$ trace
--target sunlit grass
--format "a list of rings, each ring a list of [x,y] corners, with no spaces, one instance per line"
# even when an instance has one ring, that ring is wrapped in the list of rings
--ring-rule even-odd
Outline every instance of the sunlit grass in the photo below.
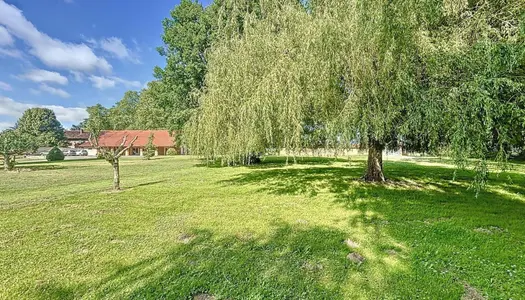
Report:
[[[249,167],[205,167],[191,156],[150,160],[122,159],[122,193],[111,192],[112,167],[104,161],[69,161],[58,163],[21,164],[21,172],[0,173],[0,298],[149,298],[188,299],[199,292],[227,299],[343,299],[412,298],[459,299],[467,286],[490,298],[521,298],[525,296],[525,196],[523,166],[516,165],[512,172],[492,177],[487,188],[477,197],[468,187],[472,175],[463,170],[455,176],[446,161],[428,163],[445,165],[423,165],[419,162],[386,161],[385,166],[390,182],[384,185],[361,183],[364,163],[361,157],[344,160],[299,158],[296,165],[285,165],[284,158],[269,158],[261,165]],[[367,259],[360,266],[350,261],[346,256],[354,250]],[[350,249],[343,242],[347,238],[359,244],[359,249]]]

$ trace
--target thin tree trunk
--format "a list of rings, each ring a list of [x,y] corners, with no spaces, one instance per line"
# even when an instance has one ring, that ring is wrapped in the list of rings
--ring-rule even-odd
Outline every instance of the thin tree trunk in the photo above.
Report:
[[[113,186],[114,190],[120,190],[120,182],[119,165],[119,161],[118,159],[114,159],[112,165],[113,163],[114,175]]]
[[[365,181],[374,182],[385,182],[385,177],[383,172],[383,168],[382,153],[384,149],[384,145],[376,140],[374,139],[370,139],[368,147],[368,154],[367,171],[364,177]]]

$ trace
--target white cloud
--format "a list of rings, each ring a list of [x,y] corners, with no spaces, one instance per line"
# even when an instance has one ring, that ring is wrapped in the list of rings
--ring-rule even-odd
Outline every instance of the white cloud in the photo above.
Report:
[[[137,53],[131,49],[123,43],[122,39],[115,37],[111,37],[102,39],[98,41],[92,38],[88,38],[84,37],[85,41],[92,47],[101,49],[115,57],[122,60],[126,60],[131,62],[137,64],[141,63]],[[136,40],[133,39],[133,41],[136,45]]]
[[[76,71],[70,71],[71,74],[74,78],[76,82],[83,82],[84,80],[84,74],[80,72]]]
[[[54,111],[56,115],[58,120],[63,123],[77,123],[83,120],[88,117],[87,111],[83,108],[77,107],[67,107],[55,105],[48,105],[32,104],[17,102],[10,98],[0,96],[0,115],[8,116],[18,118],[22,115],[25,110],[31,108],[35,107],[39,107],[48,108]],[[7,124],[0,124],[0,126],[13,126],[14,124],[5,123]]]
[[[40,90],[51,94],[56,95],[63,98],[69,98],[70,96],[70,94],[65,91],[61,89],[52,87],[45,84],[41,84],[39,88],[40,88]]]
[[[129,88],[141,88],[142,84],[138,81],[131,81],[120,78],[115,76],[111,76],[110,78],[115,81],[124,85]]]
[[[140,61],[132,51],[124,44],[120,38],[110,37],[111,38],[104,39],[100,41],[101,48],[107,52],[112,54],[118,58],[124,60],[128,60],[134,63],[140,63]]]
[[[104,77],[91,75],[89,78],[89,79],[93,84],[94,87],[98,89],[105,89],[113,87],[117,84],[116,83],[115,81]]]
[[[52,83],[56,83],[62,85],[67,85],[68,83],[68,79],[57,72],[53,72],[45,70],[39,69],[34,69],[27,73],[22,75],[20,75],[17,77],[27,79],[36,82],[41,83],[45,82]]]
[[[12,49],[0,48],[0,57],[3,56],[5,56],[15,58],[20,58],[20,60],[23,56],[22,52],[16,49]]]
[[[37,57],[45,64],[51,67],[77,71],[92,72],[98,70],[108,73],[112,71],[112,66],[103,58],[97,56],[86,44],[80,44],[68,43],[52,38],[44,33],[40,32],[35,26],[24,17],[21,10],[0,0],[0,24],[4,25],[11,34],[25,41],[31,48],[30,53]]]
[[[11,91],[12,89],[11,85],[9,85],[9,84],[2,81],[0,81],[0,89],[3,90],[7,91]]]
[[[1,26],[0,27],[0,46],[11,46],[14,44],[14,40],[5,27]]]
[[[118,84],[121,84],[129,88],[139,88],[143,85],[138,81],[131,81],[127,80],[114,76],[107,77],[90,75],[89,79],[95,88],[101,89],[101,90],[114,87]]]

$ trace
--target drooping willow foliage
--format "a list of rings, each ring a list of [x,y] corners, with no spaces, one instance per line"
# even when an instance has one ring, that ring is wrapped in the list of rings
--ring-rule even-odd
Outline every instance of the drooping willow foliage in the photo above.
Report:
[[[284,3],[278,6],[273,0],[261,4],[261,10],[267,16],[261,20],[256,16],[246,16],[243,37],[237,40],[229,40],[216,46],[210,58],[210,69],[207,75],[207,86],[202,98],[202,104],[199,112],[188,127],[192,152],[210,157],[223,156],[229,161],[240,161],[249,153],[264,152],[269,148],[295,150],[303,148],[303,132],[308,120],[324,123],[330,121],[344,100],[340,77],[342,62],[336,54],[344,46],[339,39],[333,38],[342,34],[340,27],[324,25],[325,20],[316,18],[310,14],[298,3]]]
[[[355,143],[368,147],[395,148],[401,141],[406,147],[421,151],[446,151],[461,162],[472,157],[482,159],[496,152],[503,160],[513,147],[523,146],[525,69],[525,2],[521,0],[441,0],[342,0],[321,0],[306,2],[260,0],[257,7],[243,16],[243,32],[215,42],[210,57],[205,89],[200,97],[200,107],[186,127],[189,146],[194,153],[210,158],[221,157],[227,161],[243,161],[249,153],[264,153],[271,149],[285,149],[295,153],[320,142],[329,148],[343,147]]]

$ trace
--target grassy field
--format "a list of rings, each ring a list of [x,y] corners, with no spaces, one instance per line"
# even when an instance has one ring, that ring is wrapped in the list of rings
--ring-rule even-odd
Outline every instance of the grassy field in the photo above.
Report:
[[[282,158],[270,158],[259,166],[229,168],[205,167],[192,157],[167,157],[148,161],[123,158],[121,168],[123,191],[116,193],[109,191],[112,181],[112,167],[104,161],[69,161],[58,163],[27,163],[20,165],[20,172],[0,173],[0,298],[13,299],[123,298],[184,299],[214,297],[218,299],[362,299],[425,298],[436,299],[525,298],[525,166],[515,165],[512,171],[498,176],[492,175],[488,187],[476,199],[473,191],[467,189],[472,174],[460,171],[453,180],[454,169],[437,161],[416,162],[385,161],[386,174],[392,181],[384,185],[365,184],[359,180],[364,168],[364,160],[340,161],[325,159],[299,159],[297,164],[286,166]],[[346,259],[349,252],[356,252],[366,259],[361,265]],[[350,249],[344,241],[351,239],[358,246]]]

